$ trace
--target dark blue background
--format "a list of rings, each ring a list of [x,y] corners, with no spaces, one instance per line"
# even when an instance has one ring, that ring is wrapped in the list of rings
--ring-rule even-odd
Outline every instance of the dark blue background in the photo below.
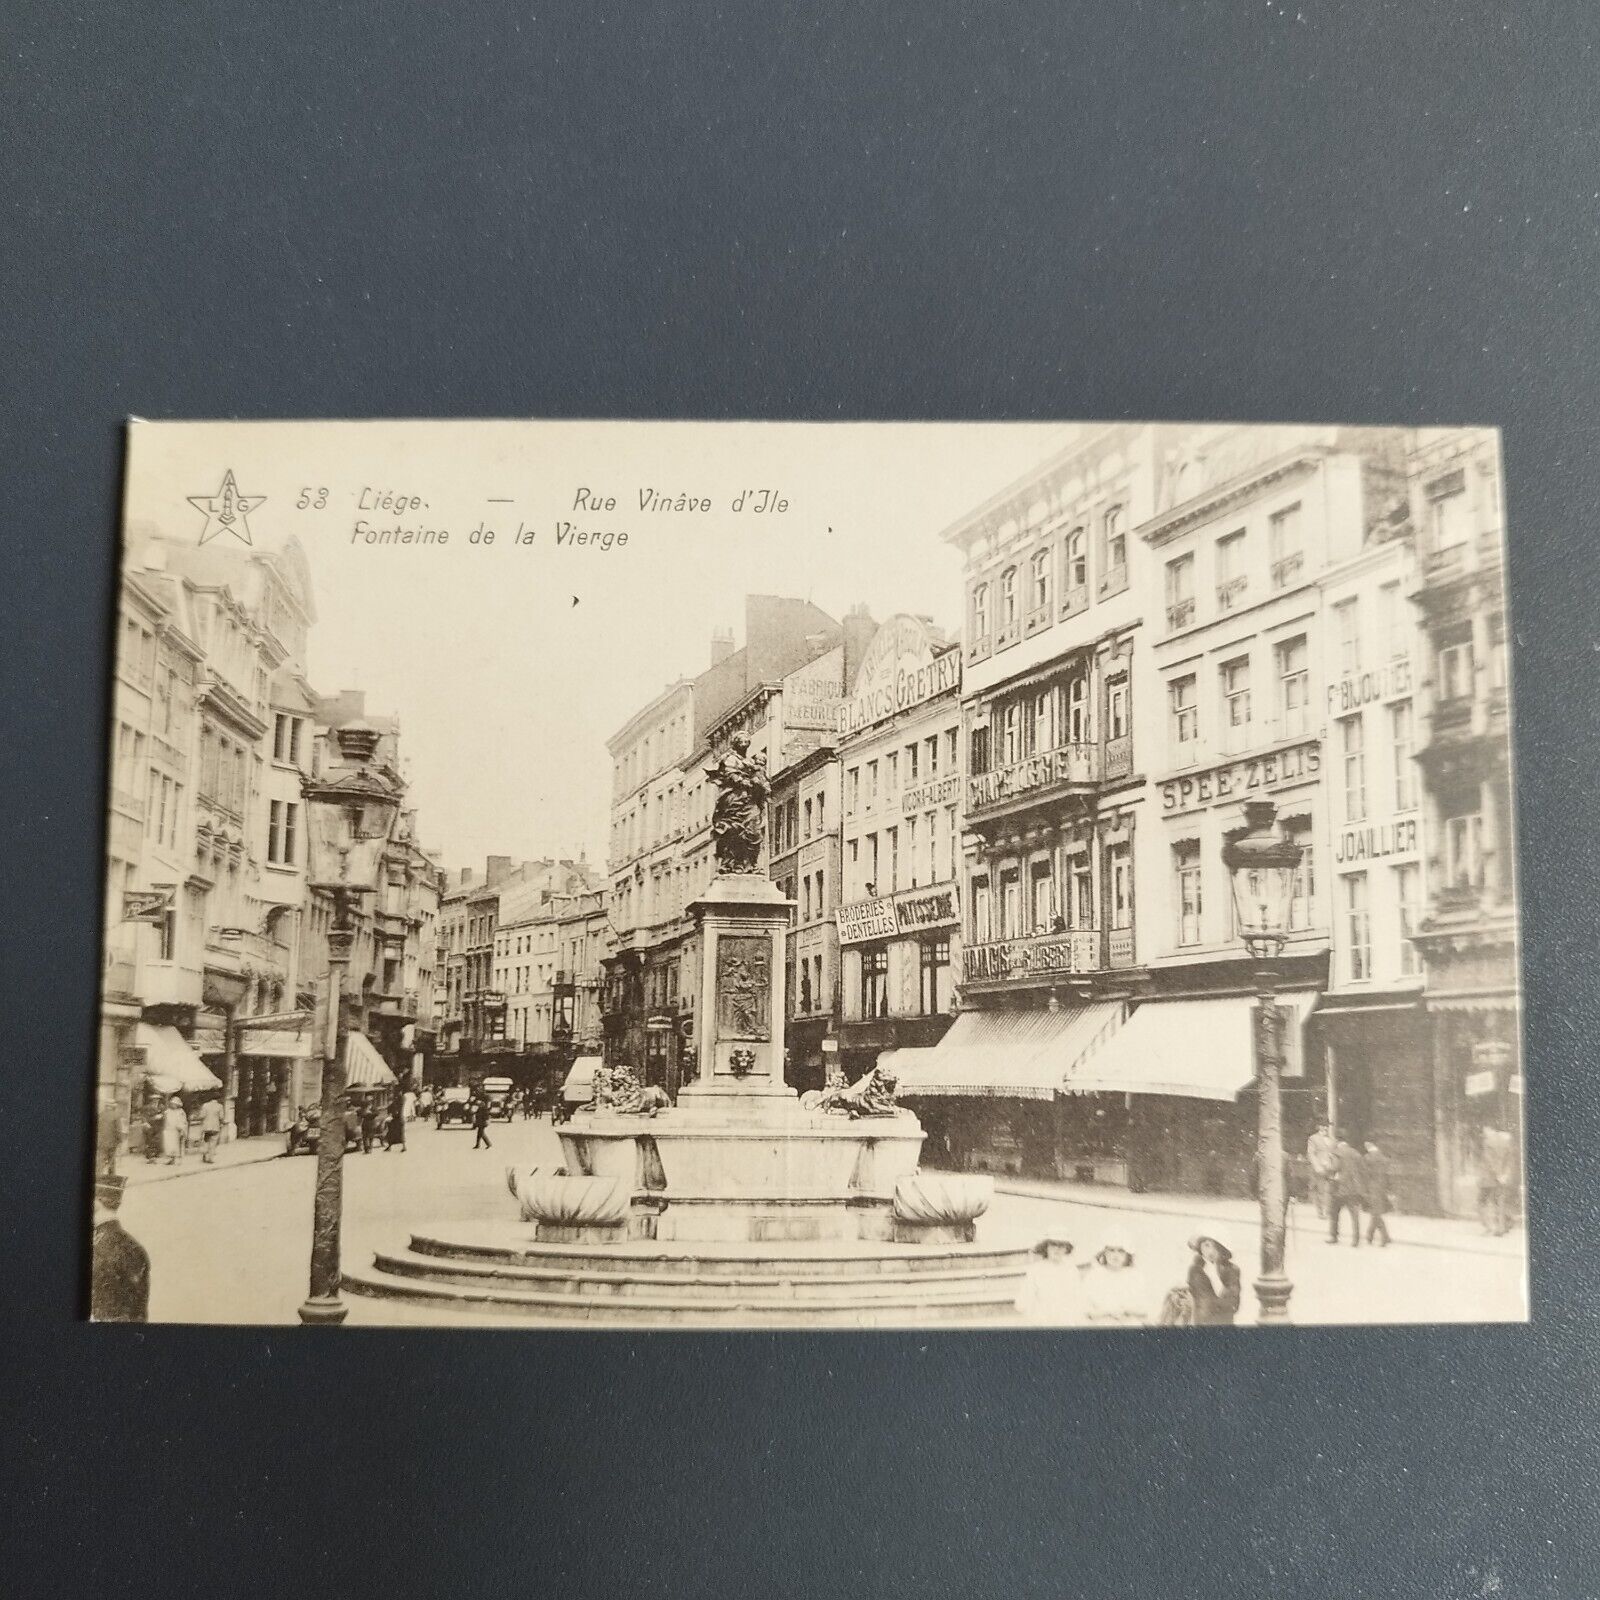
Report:
[[[6,1587],[19,1594],[564,1593],[583,1595],[1411,1596],[1519,1600],[1600,1592],[1595,1513],[1596,877],[1596,292],[1600,211],[1596,6],[1349,3],[665,6],[543,3],[11,4],[0,73],[0,227],[7,870],[0,1291],[5,1295]],[[99,919],[105,666],[122,417],[557,415],[854,418],[1114,417],[1500,423],[1506,429],[1526,944],[1536,1321],[1531,1329],[1162,1336],[604,1337],[91,1329],[76,1322]]]

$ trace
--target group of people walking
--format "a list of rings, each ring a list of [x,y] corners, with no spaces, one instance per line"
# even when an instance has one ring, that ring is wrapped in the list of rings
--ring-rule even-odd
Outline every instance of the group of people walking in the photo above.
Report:
[[[169,1096],[153,1096],[147,1101],[143,1118],[143,1144],[146,1161],[152,1164],[162,1160],[169,1165],[179,1164],[187,1154],[195,1135],[199,1134],[202,1163],[214,1164],[226,1116],[220,1094],[208,1095],[191,1118],[180,1094],[174,1093]]]
[[[1358,1247],[1362,1241],[1363,1211],[1366,1217],[1365,1232],[1367,1243],[1387,1246],[1391,1243],[1387,1220],[1393,1201],[1389,1160],[1374,1141],[1368,1140],[1360,1150],[1346,1138],[1336,1137],[1329,1123],[1322,1122],[1308,1140],[1306,1154],[1311,1174],[1313,1198],[1318,1216],[1329,1221],[1328,1243],[1340,1243],[1343,1218],[1349,1216],[1351,1245]]]

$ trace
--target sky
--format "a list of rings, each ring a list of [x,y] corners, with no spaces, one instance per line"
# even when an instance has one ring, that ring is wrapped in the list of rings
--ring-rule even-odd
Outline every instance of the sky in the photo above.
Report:
[[[949,524],[1065,447],[1072,424],[525,422],[140,423],[133,425],[125,516],[180,541],[193,536],[272,549],[297,538],[309,563],[317,616],[308,646],[308,678],[321,694],[359,687],[371,713],[399,716],[402,761],[423,842],[448,867],[480,865],[487,854],[578,856],[603,865],[609,836],[610,772],[605,740],[669,682],[708,666],[712,632],[727,627],[742,645],[746,593],[805,596],[836,618],[863,602],[880,621],[898,611],[927,613],[948,629],[960,627],[960,553],[938,537]],[[223,530],[194,499],[212,500],[230,470],[248,512]],[[640,510],[648,491],[709,501],[709,509]],[[369,531],[445,529],[447,541],[368,542]],[[610,543],[557,541],[564,523],[583,531],[628,535]],[[785,509],[755,510],[762,489]]]

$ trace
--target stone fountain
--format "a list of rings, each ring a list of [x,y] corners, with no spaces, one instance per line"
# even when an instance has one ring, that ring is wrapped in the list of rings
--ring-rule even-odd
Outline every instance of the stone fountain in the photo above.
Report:
[[[836,1086],[803,1103],[784,1081],[784,955],[792,905],[757,868],[766,802],[765,773],[738,738],[712,775],[720,790],[713,821],[720,873],[690,910],[702,940],[699,1071],[672,1107],[658,1091],[643,1089],[627,1068],[597,1072],[596,1100],[559,1129],[563,1165],[506,1173],[521,1223],[443,1225],[414,1234],[408,1251],[378,1254],[371,1270],[346,1275],[346,1290],[477,1314],[642,1324],[876,1326],[1013,1317],[1029,1261],[1026,1251],[978,1246],[975,1223],[992,1198],[990,1178],[918,1171],[924,1133],[915,1114],[895,1104],[893,1079],[876,1069],[854,1087]]]

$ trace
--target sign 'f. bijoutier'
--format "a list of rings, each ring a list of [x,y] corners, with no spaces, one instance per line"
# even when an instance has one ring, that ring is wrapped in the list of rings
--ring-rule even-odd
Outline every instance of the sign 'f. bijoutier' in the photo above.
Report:
[[[960,649],[935,645],[924,619],[902,614],[886,621],[876,633],[861,662],[853,693],[840,710],[839,732],[846,737],[949,691],[960,689]]]

